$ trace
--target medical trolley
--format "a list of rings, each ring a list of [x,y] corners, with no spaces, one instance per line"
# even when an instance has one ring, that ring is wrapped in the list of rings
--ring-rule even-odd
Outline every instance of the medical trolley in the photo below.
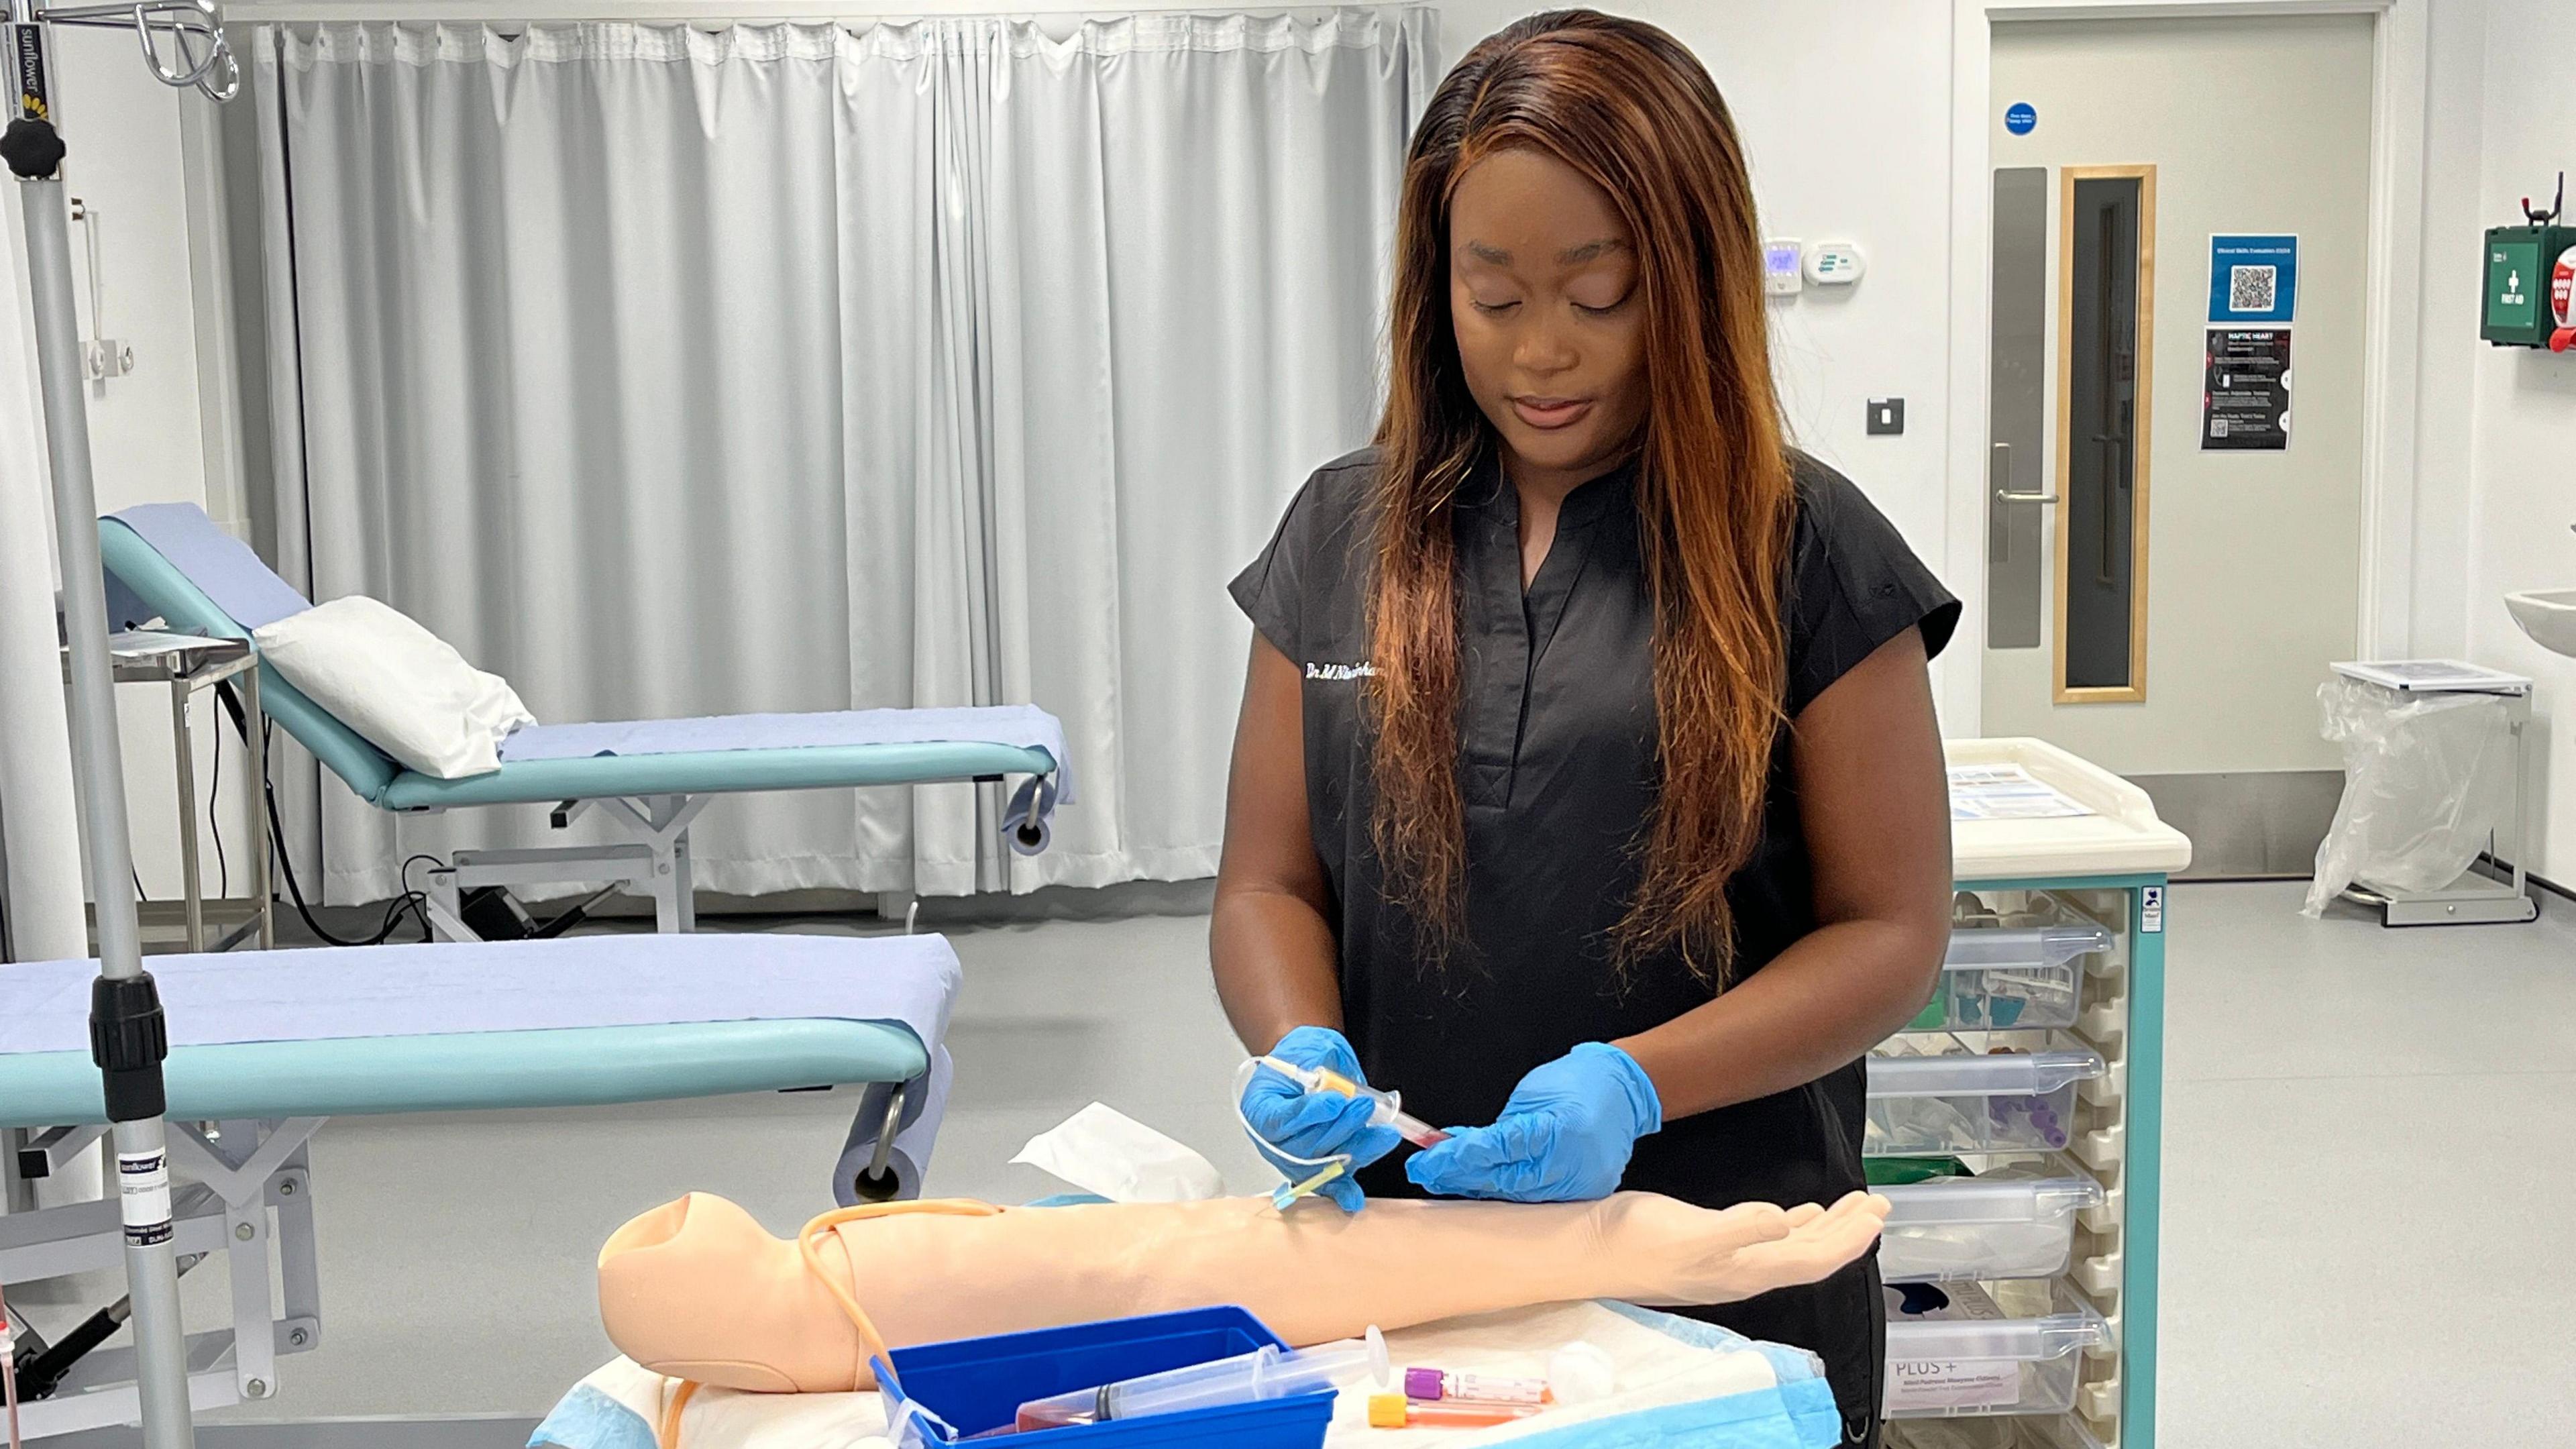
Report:
[[[2164,956],[2167,878],[2190,860],[2189,840],[2160,821],[2140,788],[2042,741],[1949,741],[1955,887],[1953,937],[1933,1000],[1870,1058],[1865,1149],[1873,1179],[1894,1203],[1880,1260],[1889,1302],[1886,1441],[1897,1449],[2150,1449],[2154,1442]]]

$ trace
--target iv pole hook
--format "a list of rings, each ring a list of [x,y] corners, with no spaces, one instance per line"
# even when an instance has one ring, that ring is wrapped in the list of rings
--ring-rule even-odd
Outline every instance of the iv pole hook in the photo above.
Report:
[[[132,0],[123,4],[64,5],[32,8],[34,23],[91,28],[132,28],[149,70],[158,81],[174,88],[194,88],[220,104],[238,94],[241,76],[213,0]],[[176,64],[164,60],[155,38],[166,32],[179,58]],[[207,46],[201,56],[196,47],[201,41]]]

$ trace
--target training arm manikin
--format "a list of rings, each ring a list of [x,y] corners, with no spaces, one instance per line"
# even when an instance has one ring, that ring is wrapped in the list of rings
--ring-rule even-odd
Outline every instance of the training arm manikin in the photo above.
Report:
[[[1670,1306],[1729,1302],[1821,1278],[1860,1257],[1878,1237],[1886,1200],[1855,1192],[1828,1209],[1749,1204],[1713,1211],[1654,1194],[1623,1192],[1593,1203],[1538,1204],[1380,1200],[1355,1216],[1310,1203],[1280,1213],[1263,1198],[947,1212],[932,1209],[849,1221],[812,1231],[813,1266],[730,1201],[698,1193],[630,1221],[603,1248],[599,1265],[602,1318],[615,1346],[646,1369],[711,1385],[767,1392],[830,1392],[871,1386],[862,1334],[826,1279],[854,1298],[891,1347],[1220,1304],[1241,1304],[1296,1346],[1460,1315],[1594,1297]]]

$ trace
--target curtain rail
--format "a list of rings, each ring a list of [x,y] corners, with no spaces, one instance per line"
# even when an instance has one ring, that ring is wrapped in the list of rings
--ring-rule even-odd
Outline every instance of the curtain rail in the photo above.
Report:
[[[1143,3],[1123,7],[1035,11],[981,3],[936,11],[893,9],[878,14],[854,9],[843,0],[681,0],[531,0],[486,11],[479,6],[438,4],[438,0],[229,0],[224,9],[226,24],[371,22],[481,24],[610,22],[735,24],[785,21],[873,23],[930,18],[998,15],[1074,25],[1083,21],[1152,13],[1319,16],[1344,7],[1331,5],[1250,5]],[[1365,8],[1420,9],[1432,0],[1398,0],[1388,5],[1367,4]]]

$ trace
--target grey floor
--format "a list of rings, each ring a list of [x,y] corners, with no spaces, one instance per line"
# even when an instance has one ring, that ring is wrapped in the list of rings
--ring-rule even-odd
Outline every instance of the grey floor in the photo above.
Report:
[[[2295,915],[2300,885],[2177,887],[2171,907],[2161,1441],[2168,1447],[2358,1448],[2576,1443],[2576,997],[2576,906],[2552,899],[2535,926],[2390,932],[2352,911],[2312,924]],[[731,1195],[781,1231],[826,1206],[823,1185],[851,1107],[839,1094],[768,1096],[647,1109],[333,1122],[313,1148],[327,1319],[323,1348],[286,1364],[280,1398],[224,1417],[484,1412],[535,1414],[610,1353],[593,1316],[593,1254],[626,1216],[696,1187]],[[1048,1178],[1006,1161],[1028,1137],[1097,1099],[1206,1150],[1241,1188],[1267,1183],[1233,1125],[1223,1092],[1237,1055],[1205,979],[1203,917],[1166,915],[946,925],[968,970],[951,1040],[958,1080],[931,1190],[1017,1201],[1049,1190]],[[861,920],[795,922],[795,929],[871,929]]]

